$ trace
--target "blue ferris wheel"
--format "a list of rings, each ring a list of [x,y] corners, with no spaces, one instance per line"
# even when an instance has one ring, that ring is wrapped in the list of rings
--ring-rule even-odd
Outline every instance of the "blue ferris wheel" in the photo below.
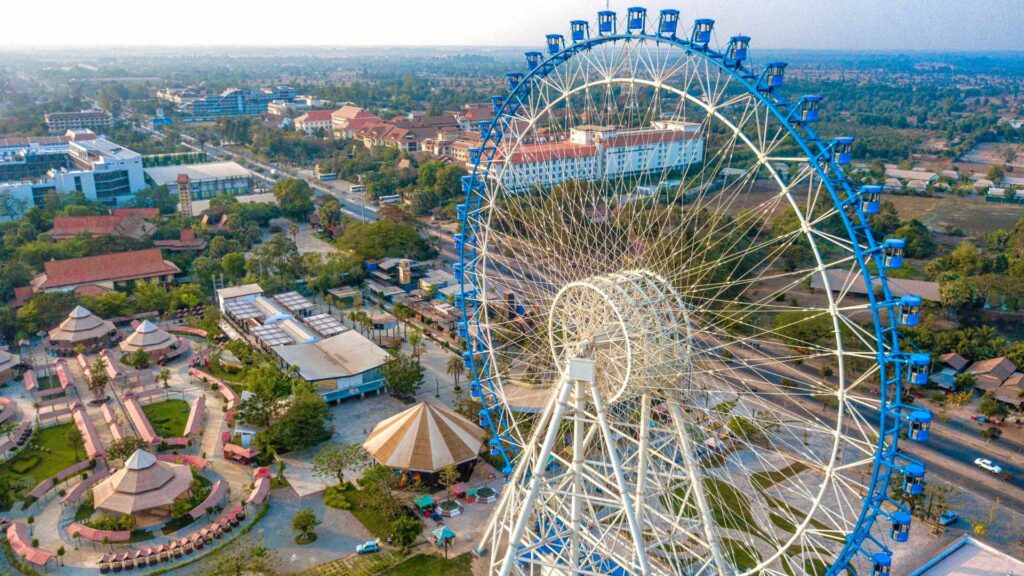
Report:
[[[904,402],[904,391],[928,378],[929,357],[901,350],[899,328],[919,325],[920,296],[893,293],[886,274],[902,265],[904,239],[875,237],[870,218],[879,213],[882,186],[853,186],[845,174],[852,164],[854,138],[817,135],[823,97],[785,95],[786,62],[752,65],[747,36],[732,36],[720,47],[711,19],[698,19],[686,30],[677,10],[661,10],[656,19],[637,6],[623,16],[605,9],[595,22],[572,20],[568,36],[547,34],[545,50],[525,53],[526,70],[507,74],[507,92],[492,98],[494,118],[479,125],[479,143],[467,151],[472,173],[462,179],[466,201],[457,207],[462,229],[456,235],[459,331],[467,344],[463,355],[482,426],[490,430],[489,452],[507,479],[477,551],[487,551],[494,574],[889,574],[894,546],[910,538],[909,500],[923,492],[925,465],[899,448],[900,441],[926,442],[932,415]]]

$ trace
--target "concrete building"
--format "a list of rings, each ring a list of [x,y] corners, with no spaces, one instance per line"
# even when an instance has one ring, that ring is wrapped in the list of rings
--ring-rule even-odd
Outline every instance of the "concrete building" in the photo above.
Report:
[[[152,186],[167,185],[172,191],[176,190],[178,177],[183,174],[188,177],[192,200],[205,200],[224,194],[235,196],[252,194],[262,189],[256,175],[235,162],[226,161],[199,164],[151,167],[145,169],[145,177]]]
[[[336,138],[350,138],[354,137],[355,132],[372,123],[378,123],[382,120],[378,116],[360,107],[352,105],[345,105],[331,113],[332,130]]]
[[[8,150],[0,154],[0,191],[7,193],[16,206],[0,207],[0,218],[16,219],[30,205],[41,205],[49,193],[82,192],[86,197],[112,207],[122,204],[146,186],[141,155],[103,138],[97,138],[92,132],[72,133],[65,145],[31,146],[15,151]]]
[[[84,110],[77,112],[56,112],[45,114],[44,119],[51,134],[62,134],[69,130],[75,130],[88,129],[96,131],[101,131],[112,126],[112,116],[107,112],[100,110]]]
[[[308,135],[313,135],[320,131],[328,135],[331,133],[332,125],[332,116],[333,112],[329,110],[311,110],[302,114],[294,119],[294,125],[296,131],[304,132]]]
[[[217,95],[210,95],[200,98],[196,98],[182,105],[179,111],[187,116],[181,118],[185,121],[200,121],[212,118],[227,116],[257,115],[268,111],[269,102],[276,100],[291,100],[297,96],[295,89],[285,86],[277,86],[258,90],[251,90],[235,88],[230,88]]]
[[[919,567],[910,572],[908,576],[1009,576],[1015,574],[1024,574],[1024,562],[981,542],[967,535],[963,535],[956,541]]]
[[[256,297],[263,295],[264,291],[258,284],[248,284],[244,285],[228,287],[215,290],[219,309],[222,313],[226,313],[228,304],[235,302],[241,302],[252,303]]]
[[[574,128],[566,135],[553,135],[546,140],[521,145],[507,157],[500,155],[494,159],[498,169],[490,170],[489,177],[494,178],[503,173],[504,184],[511,191],[522,191],[536,186],[551,187],[566,181],[604,179],[645,172],[670,170],[703,161],[704,144],[699,124],[673,121],[658,121],[649,128],[622,130],[615,126],[601,126],[585,125]]]
[[[381,391],[385,383],[379,369],[390,359],[387,352],[354,330],[349,330],[326,339],[310,343],[272,346],[272,350],[278,356],[285,367],[293,366],[297,368],[300,377],[316,386],[321,395],[330,402]]]

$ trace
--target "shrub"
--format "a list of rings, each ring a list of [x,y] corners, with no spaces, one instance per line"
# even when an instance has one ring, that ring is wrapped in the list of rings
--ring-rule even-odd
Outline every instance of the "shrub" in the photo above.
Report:
[[[11,463],[10,467],[12,471],[18,474],[25,474],[32,470],[41,462],[41,458],[33,455],[15,461]]]
[[[327,487],[324,493],[324,504],[329,507],[342,510],[349,510],[351,507],[350,503],[345,495],[346,490],[344,486],[340,485],[336,485]]]

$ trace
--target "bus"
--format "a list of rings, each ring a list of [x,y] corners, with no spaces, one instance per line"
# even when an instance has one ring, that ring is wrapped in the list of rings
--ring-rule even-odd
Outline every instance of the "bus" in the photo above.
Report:
[[[350,187],[349,192],[352,193],[365,193],[366,191],[366,186],[361,184],[355,184]]]
[[[393,195],[387,195],[378,197],[378,202],[380,205],[395,204],[401,202],[401,196],[397,194]]]

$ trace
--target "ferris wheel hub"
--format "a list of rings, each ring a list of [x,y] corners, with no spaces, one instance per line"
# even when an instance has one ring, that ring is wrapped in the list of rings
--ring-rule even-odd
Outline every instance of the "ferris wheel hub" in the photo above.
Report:
[[[666,381],[679,377],[681,372],[672,368],[681,368],[688,359],[690,330],[686,314],[686,305],[668,281],[655,273],[645,270],[627,270],[620,272],[599,275],[566,284],[553,299],[548,318],[548,332],[553,363],[565,377],[571,359],[586,358],[594,361],[596,386],[605,403],[612,403],[631,398],[648,391],[665,388]]]

